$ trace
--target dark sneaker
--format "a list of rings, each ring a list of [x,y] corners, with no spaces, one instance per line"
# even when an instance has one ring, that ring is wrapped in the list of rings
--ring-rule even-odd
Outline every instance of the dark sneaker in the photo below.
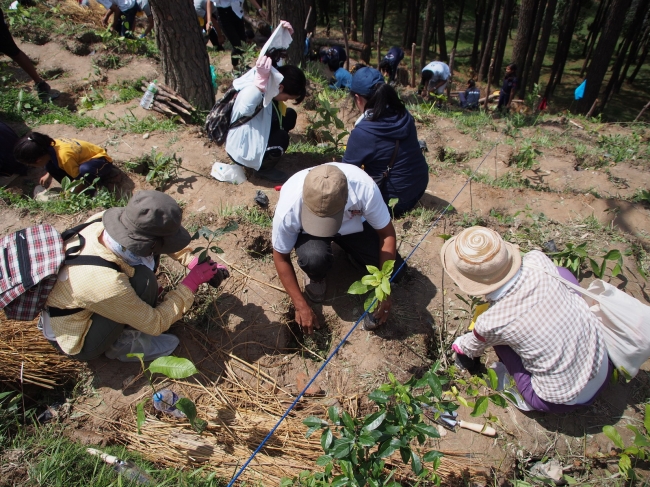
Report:
[[[287,174],[279,170],[275,169],[264,169],[256,172],[257,177],[268,181],[281,183],[285,182],[288,178]]]
[[[35,84],[35,89],[40,99],[45,102],[54,99],[59,98],[60,92],[56,90],[52,90],[47,82],[43,81]]]
[[[326,291],[326,278],[319,281],[311,280],[308,276],[304,275],[303,278],[304,291],[310,300],[316,303],[320,303],[324,300]]]

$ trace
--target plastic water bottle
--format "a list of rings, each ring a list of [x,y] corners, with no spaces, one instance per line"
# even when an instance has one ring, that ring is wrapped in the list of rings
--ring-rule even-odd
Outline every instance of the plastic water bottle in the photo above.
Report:
[[[178,418],[182,418],[186,415],[174,406],[180,398],[176,393],[168,389],[163,389],[153,394],[153,404],[155,409]]]
[[[154,100],[154,95],[157,93],[158,89],[156,85],[157,80],[155,80],[151,83],[150,83],[140,102],[141,107],[148,110],[150,110]]]

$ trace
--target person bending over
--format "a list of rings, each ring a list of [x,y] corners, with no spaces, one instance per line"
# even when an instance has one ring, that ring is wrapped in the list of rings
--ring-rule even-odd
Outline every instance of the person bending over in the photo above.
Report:
[[[522,258],[518,247],[503,240],[499,234],[485,227],[471,227],[446,241],[441,250],[441,258],[444,269],[464,293],[474,296],[484,296],[490,307],[477,317],[474,330],[457,338],[452,345],[458,364],[471,371],[478,366],[478,359],[488,347],[492,347],[514,381],[528,408],[546,412],[563,413],[592,403],[605,386],[613,368],[609,360],[599,320],[591,311],[586,301],[578,294],[545,272],[555,273],[577,284],[577,280],[567,269],[556,267],[551,260],[540,251],[531,251]]]
[[[304,273],[303,282],[305,293],[311,301],[318,303],[324,301],[326,290],[326,275],[333,264],[332,241],[342,248],[356,264],[382,267],[387,260],[395,260],[394,273],[404,261],[396,250],[396,234],[387,208],[375,183],[364,171],[353,165],[341,163],[328,163],[295,173],[283,186],[273,219],[272,240],[274,263],[280,279],[296,310],[295,319],[307,334],[311,334],[314,327],[319,328],[315,314],[302,293],[291,260],[291,251],[295,248],[298,264]],[[374,319],[366,329],[371,329],[384,323],[390,314],[391,302],[389,298],[380,304],[374,314]]]
[[[423,98],[428,98],[430,93],[440,95],[444,93],[449,79],[451,75],[448,65],[439,61],[433,61],[423,68],[420,86]]]
[[[400,199],[393,209],[394,217],[398,218],[414,207],[423,195],[429,182],[428,167],[417,138],[417,131],[414,120],[392,86],[386,84],[381,73],[373,68],[366,67],[359,70],[354,74],[350,91],[356,106],[362,114],[350,134],[342,161],[362,168],[373,178],[378,185],[385,203],[394,198]]]
[[[200,284],[210,281],[217,285],[229,275],[227,269],[210,260],[199,264],[188,245],[191,237],[181,225],[182,212],[179,206],[169,195],[155,191],[140,191],[134,195],[125,208],[112,208],[89,219],[92,223],[79,233],[86,241],[79,255],[99,257],[118,269],[95,265],[64,266],[46,302],[47,310],[43,325],[45,335],[61,351],[73,358],[86,361],[97,358],[110,349],[128,326],[146,335],[157,337],[165,332],[190,309]],[[158,303],[158,285],[155,272],[157,258],[164,253],[191,269],[185,278]],[[78,245],[75,239],[66,246]]]
[[[279,92],[265,108],[263,103],[271,75],[272,63],[271,59],[262,55],[257,62],[253,76],[244,76],[235,80],[232,84],[239,92],[233,106],[231,118],[231,124],[236,122],[243,116],[253,116],[250,120],[243,124],[229,129],[225,146],[228,156],[237,163],[255,170],[258,177],[274,182],[284,182],[287,178],[286,174],[274,168],[288,147],[289,143],[289,131],[295,127],[297,119],[296,111],[286,106],[285,101],[293,100],[298,105],[306,95],[306,77],[298,67],[291,65],[278,66],[277,70],[283,78],[278,87]]]
[[[65,176],[72,180],[85,179],[87,184],[92,183],[95,178],[100,177],[100,183],[105,185],[114,182],[121,177],[121,172],[113,165],[112,160],[104,149],[91,143],[75,139],[53,139],[46,135],[38,132],[32,132],[19,139],[14,148],[14,156],[17,161],[28,166],[39,167],[44,167],[46,172],[39,181],[42,186],[48,187],[53,178],[60,183]]]
[[[399,47],[393,45],[378,66],[379,71],[385,76],[388,77],[388,82],[394,85],[400,61],[404,58],[404,51]]]
[[[237,67],[240,61],[238,56],[242,54],[241,45],[247,40],[245,23],[243,18],[244,14],[244,0],[216,0],[217,12],[222,31],[230,42],[233,47],[231,57],[231,61],[233,68]],[[267,20],[267,13],[259,4],[256,0],[251,0],[258,14],[265,20]]]
[[[224,50],[222,44],[226,41],[219,21],[216,4],[210,0],[194,0],[194,7],[198,18],[199,24],[207,35],[206,44],[208,39],[216,49],[220,51]]]
[[[332,74],[332,77],[329,83],[330,89],[349,89],[352,77],[352,75],[343,67],[347,57],[343,48],[339,46],[335,46],[327,48],[322,48],[320,57],[321,62],[327,65]]]

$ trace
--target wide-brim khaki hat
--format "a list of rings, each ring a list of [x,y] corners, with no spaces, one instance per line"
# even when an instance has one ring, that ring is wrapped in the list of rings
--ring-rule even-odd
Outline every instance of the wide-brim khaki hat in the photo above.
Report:
[[[441,250],[441,258],[444,269],[463,292],[470,295],[481,296],[494,292],[515,276],[521,266],[521,257],[518,246],[503,240],[497,232],[485,227],[471,227],[446,241]]]
[[[133,196],[126,207],[108,209],[103,216],[103,224],[110,237],[128,250],[139,256],[146,257],[152,255],[168,254],[180,251],[189,244],[191,237],[187,230],[181,226],[182,212],[179,206],[173,198],[158,191],[140,191]]]

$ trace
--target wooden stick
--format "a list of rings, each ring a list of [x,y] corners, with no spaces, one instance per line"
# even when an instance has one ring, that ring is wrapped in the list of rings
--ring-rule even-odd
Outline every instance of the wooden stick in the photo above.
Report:
[[[341,25],[343,34],[346,53],[346,70],[349,71],[350,61],[349,49],[349,45],[346,31],[344,21],[340,18],[339,22]]]
[[[414,43],[412,44],[411,57],[411,87],[415,87],[415,78],[416,80],[415,73],[415,64],[416,48],[416,44]]]
[[[309,21],[312,11],[312,6],[310,6],[309,9],[308,13],[306,17],[304,28],[305,32],[307,30]]]
[[[485,102],[485,106],[484,107],[487,112],[488,109],[488,103],[490,96],[489,97],[490,89],[490,84],[492,76],[494,65],[494,58],[491,59],[489,70],[488,73],[488,82],[487,86]]]
[[[453,74],[454,62],[456,50],[457,49],[453,48],[452,49],[450,56],[449,64],[450,76],[447,82],[447,103],[449,103],[451,88],[451,82],[453,78]]]
[[[246,273],[227,261],[222,257],[220,255],[216,255],[216,257],[223,261],[223,262],[234,270],[243,275],[243,276],[265,285],[282,292],[287,293],[287,291],[283,288],[273,285],[269,283],[256,278]]]
[[[634,120],[634,122],[637,122],[643,115],[648,108],[650,108],[650,102],[648,102],[642,109]]]
[[[379,69],[379,65],[381,62],[381,39],[382,31],[381,26],[379,29],[378,27],[377,40],[377,48],[376,46],[377,52],[377,65]]]
[[[599,99],[596,99],[592,105],[589,111],[586,115],[587,118],[591,117],[596,108],[597,105],[599,101]]]

